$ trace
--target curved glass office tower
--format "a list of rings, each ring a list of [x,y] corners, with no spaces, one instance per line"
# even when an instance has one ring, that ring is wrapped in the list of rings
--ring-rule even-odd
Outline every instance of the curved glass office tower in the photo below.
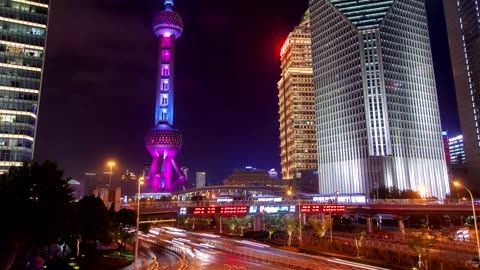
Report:
[[[37,0],[33,1],[21,0],[0,0],[0,125],[0,172],[6,172],[10,166],[19,166],[22,162],[31,160],[33,154],[43,67],[43,63],[46,40],[47,24],[49,5],[49,0]]]
[[[319,188],[321,193],[367,193],[381,185],[423,191],[423,196],[434,196],[444,198],[449,189],[434,75],[424,0],[372,0],[368,1],[346,0],[310,0],[310,7],[312,34],[312,49],[317,127],[319,170]]]

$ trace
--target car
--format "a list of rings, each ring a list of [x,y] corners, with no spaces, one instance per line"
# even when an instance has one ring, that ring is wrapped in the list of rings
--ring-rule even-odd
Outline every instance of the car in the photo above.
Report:
[[[465,264],[470,267],[475,268],[480,268],[480,261],[478,257],[475,257],[471,259],[466,262]]]

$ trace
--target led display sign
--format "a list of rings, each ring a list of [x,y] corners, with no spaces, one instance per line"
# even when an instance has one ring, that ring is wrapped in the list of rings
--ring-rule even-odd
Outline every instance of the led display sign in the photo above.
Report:
[[[300,210],[301,213],[320,213],[339,212],[345,212],[346,210],[346,205],[332,205],[323,204],[319,205],[301,205]]]
[[[227,215],[232,214],[230,215],[243,214],[247,214],[248,207],[246,206],[223,206],[221,207],[181,207],[179,210],[179,215],[207,215],[222,214]]]
[[[277,213],[295,213],[296,211],[296,207],[294,206],[282,206],[274,205],[266,206],[260,205],[256,205],[254,206],[250,206],[248,212],[249,214],[266,213],[272,214]]]

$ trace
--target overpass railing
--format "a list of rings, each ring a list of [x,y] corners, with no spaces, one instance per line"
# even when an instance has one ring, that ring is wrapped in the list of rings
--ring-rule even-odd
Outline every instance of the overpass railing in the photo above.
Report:
[[[200,206],[204,207],[227,206],[245,206],[262,205],[266,206],[271,205],[295,205],[302,204],[300,205],[317,204],[338,204],[354,206],[383,205],[427,205],[432,206],[451,205],[449,206],[458,205],[470,206],[471,201],[458,200],[454,199],[444,200],[418,199],[368,199],[364,202],[351,202],[347,201],[337,202],[328,202],[326,201],[322,202],[305,199],[298,200],[288,199],[284,199],[281,201],[258,201],[254,199],[250,199],[236,200],[228,202],[218,202],[214,199],[206,199],[208,200],[190,201],[156,201],[140,202],[140,210],[156,209],[160,209],[176,211],[180,207],[193,207]],[[123,203],[122,208],[136,209],[136,204]]]

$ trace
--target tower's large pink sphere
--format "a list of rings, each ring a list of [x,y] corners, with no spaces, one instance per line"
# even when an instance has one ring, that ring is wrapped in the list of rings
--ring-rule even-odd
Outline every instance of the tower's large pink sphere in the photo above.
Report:
[[[176,38],[179,38],[181,36],[183,29],[183,22],[180,16],[176,12],[164,10],[164,11],[159,12],[156,16],[153,21],[153,28],[155,33],[157,37],[160,36],[166,36],[175,35]]]
[[[181,148],[182,144],[182,136],[180,132],[167,124],[160,124],[148,132],[145,139],[145,144],[149,153],[153,156],[163,156],[165,153],[170,156],[174,156],[178,153]]]

